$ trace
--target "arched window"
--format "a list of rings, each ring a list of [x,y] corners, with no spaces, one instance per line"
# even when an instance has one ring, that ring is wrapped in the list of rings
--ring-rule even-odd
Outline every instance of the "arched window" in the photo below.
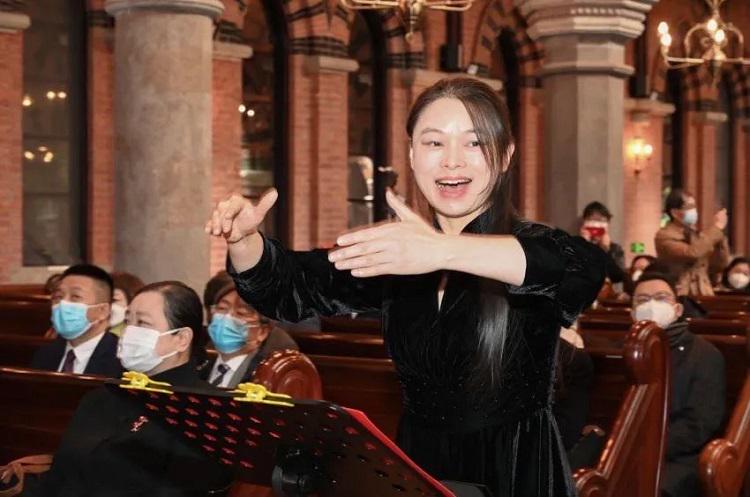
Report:
[[[23,80],[24,87],[23,106],[23,262],[25,266],[67,265],[86,259],[86,141],[86,29],[84,0],[35,0],[27,3],[26,11],[31,19],[31,25],[24,33]]]
[[[243,93],[242,110],[243,134],[242,138],[243,160],[240,173],[242,177],[244,196],[257,199],[267,188],[276,187],[282,200],[288,196],[288,138],[287,134],[288,114],[288,42],[285,19],[280,3],[275,0],[246,0],[247,7],[243,30],[243,34],[247,42],[253,49],[253,56],[243,62]],[[277,202],[264,221],[263,231],[276,238],[285,241],[288,235],[288,202]]]
[[[349,156],[349,226],[353,227],[385,218],[384,190],[387,182],[386,175],[380,168],[387,166],[387,110],[385,90],[385,42],[378,13],[370,12],[357,12],[351,27],[349,50],[349,56],[358,62],[359,70],[349,74],[348,152]]]
[[[520,64],[518,57],[518,49],[514,31],[508,28],[504,28],[500,31],[491,61],[489,72],[490,78],[502,80],[503,84],[503,91],[510,115],[511,125],[514,137],[518,140],[520,127],[520,89],[521,85]],[[515,171],[511,188],[513,205],[519,205],[520,198],[520,171]],[[522,151],[518,146],[516,152],[516,167],[521,164],[520,158]]]

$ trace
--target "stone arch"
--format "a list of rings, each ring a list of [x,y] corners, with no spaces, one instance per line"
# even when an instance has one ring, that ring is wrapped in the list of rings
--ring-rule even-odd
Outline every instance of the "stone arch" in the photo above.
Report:
[[[500,32],[504,29],[509,29],[512,33],[521,68],[521,76],[525,79],[536,78],[540,70],[543,57],[543,52],[540,46],[529,37],[525,20],[513,5],[512,0],[492,0],[485,7],[480,19],[481,26],[477,31],[476,37],[468,59],[470,64],[475,64],[478,68],[479,75],[486,75],[489,70],[492,54],[497,45]]]

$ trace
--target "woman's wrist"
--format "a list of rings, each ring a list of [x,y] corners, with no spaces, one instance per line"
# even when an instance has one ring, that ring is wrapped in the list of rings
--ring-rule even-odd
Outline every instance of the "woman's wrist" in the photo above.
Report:
[[[456,265],[457,261],[460,256],[460,252],[459,248],[461,235],[453,235],[441,233],[437,235],[439,241],[437,245],[438,263],[440,270],[456,270]]]

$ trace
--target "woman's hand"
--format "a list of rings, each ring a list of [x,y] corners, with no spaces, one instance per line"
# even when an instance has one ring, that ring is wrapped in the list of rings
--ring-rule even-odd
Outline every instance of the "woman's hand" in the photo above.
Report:
[[[443,268],[447,255],[445,251],[446,235],[440,233],[413,211],[390,190],[386,191],[386,201],[401,221],[387,223],[343,234],[337,239],[337,244],[341,247],[330,252],[329,259],[340,270],[351,270],[354,277],[370,277],[388,274],[396,274],[400,275],[429,273]]]
[[[223,236],[229,244],[234,244],[257,232],[260,225],[278,197],[277,191],[273,188],[268,190],[262,195],[257,204],[253,204],[250,200],[236,194],[224,201],[218,203],[205,227],[206,233],[216,237]]]

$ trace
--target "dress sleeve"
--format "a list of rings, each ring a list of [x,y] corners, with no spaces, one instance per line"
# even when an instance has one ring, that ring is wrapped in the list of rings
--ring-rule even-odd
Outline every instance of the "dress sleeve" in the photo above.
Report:
[[[354,278],[349,271],[340,271],[329,261],[325,250],[302,251],[290,251],[283,248],[277,241],[264,237],[264,247],[262,257],[254,267],[240,273],[235,271],[229,258],[227,262],[227,270],[234,279],[239,295],[262,314],[275,319],[296,322],[318,315],[324,316],[379,311],[382,305],[383,289],[386,277],[366,278]]]
[[[573,237],[561,230],[550,228],[539,224],[525,223],[513,232],[524,250],[527,265],[524,281],[521,286],[509,286],[509,295],[542,298],[550,304],[557,320],[564,327],[569,327],[584,310],[594,301],[604,282],[606,262],[606,255],[601,249],[579,237]]]

